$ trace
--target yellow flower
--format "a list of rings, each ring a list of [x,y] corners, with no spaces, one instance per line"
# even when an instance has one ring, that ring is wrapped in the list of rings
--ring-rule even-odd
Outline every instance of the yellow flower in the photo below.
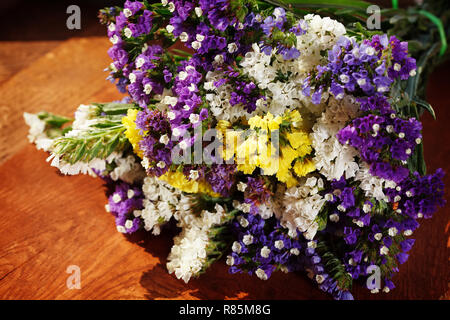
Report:
[[[263,119],[259,116],[255,116],[251,118],[248,120],[248,124],[249,124],[251,129],[255,129],[258,128],[264,131],[271,130],[277,130],[283,119],[279,116],[274,117],[269,111],[267,114]]]
[[[249,136],[247,140],[243,141],[240,145],[237,146],[236,152],[237,158],[237,162],[238,164],[243,162],[248,163],[252,163],[257,164],[257,147],[258,147],[256,134],[252,134],[254,135]]]
[[[306,132],[302,131],[295,131],[287,134],[288,141],[289,141],[291,146],[295,149],[296,149],[297,155],[299,157],[303,157],[308,154],[312,151],[311,142],[311,140]]]
[[[139,147],[139,142],[144,138],[139,134],[139,130],[136,127],[135,120],[136,122],[137,113],[140,112],[136,109],[128,109],[127,116],[126,116],[122,118],[122,122],[124,126],[126,129],[125,134],[130,143],[133,147],[134,152],[141,158],[143,158],[143,152]]]
[[[298,176],[303,176],[315,170],[314,163],[310,160],[297,160],[293,169],[294,161],[298,158],[302,158],[312,152],[311,140],[307,132],[301,129],[303,120],[299,110],[294,110],[286,113],[282,116],[275,116],[268,112],[262,119],[260,116],[255,116],[249,119],[248,123],[251,129],[262,129],[257,133],[253,133],[247,140],[243,142],[236,148],[235,153],[240,159],[242,163],[238,163],[238,170],[250,175],[257,167],[261,168],[264,175],[272,175],[276,174],[278,180],[285,183],[289,187],[296,185],[298,182],[294,175],[294,171]],[[284,120],[290,124],[290,128],[279,133],[288,140],[289,144],[282,146],[279,155],[275,154],[270,135],[270,131],[279,130],[281,124]]]
[[[295,131],[291,133],[288,133],[287,136],[290,145],[295,149],[299,148],[300,145],[309,143],[310,144],[307,134],[302,131]]]
[[[256,164],[244,163],[237,165],[237,170],[243,172],[245,174],[252,174],[256,167]]]
[[[220,197],[220,194],[214,192],[209,184],[203,180],[199,181],[192,180],[188,180],[182,172],[176,171],[168,171],[163,175],[157,178],[168,183],[172,186],[184,192],[189,193],[204,193],[214,197]]]
[[[282,162],[287,165],[286,166],[290,167],[291,164],[294,159],[298,157],[298,155],[296,151],[292,148],[289,146],[284,146],[282,147],[281,148],[281,158],[280,162]]]
[[[310,159],[306,158],[302,160],[300,159],[299,159],[296,161],[294,167],[293,166],[294,171],[298,177],[306,176],[307,174],[312,172],[316,170],[316,168],[314,162]]]
[[[219,120],[216,126],[216,129],[221,132],[224,136],[226,132],[231,126],[231,123],[229,121],[223,120]]]
[[[296,128],[301,126],[303,120],[301,115],[298,110],[294,110],[288,114],[289,121],[292,125],[293,127],[297,127]]]
[[[259,128],[265,130],[266,130],[266,121],[259,116],[254,116],[248,120],[248,125],[249,123],[250,128],[254,130],[254,129]]]
[[[290,166],[289,164],[288,166],[286,161],[280,161],[279,164],[279,168],[277,173],[276,176],[279,181],[282,182],[286,183],[286,184],[288,188],[293,186],[297,184],[298,182],[292,174],[291,174],[290,170]]]

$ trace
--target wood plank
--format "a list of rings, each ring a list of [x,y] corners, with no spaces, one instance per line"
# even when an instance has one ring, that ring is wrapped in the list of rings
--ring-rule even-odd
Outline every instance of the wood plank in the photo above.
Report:
[[[37,60],[30,66],[22,70],[0,86],[0,138],[0,164],[27,144],[25,137],[27,130],[22,117],[23,112],[37,112],[43,110],[72,116],[74,110],[79,104],[92,102],[91,97],[108,84],[105,80],[107,73],[102,71],[111,62],[106,52],[110,45],[106,37],[93,37],[89,38],[73,38],[64,42],[60,45]]]
[[[9,230],[0,236],[0,299],[195,299],[254,298],[260,299],[305,298],[327,298],[324,294],[314,289],[303,274],[278,274],[263,285],[246,275],[229,275],[225,263],[221,261],[199,279],[195,279],[187,284],[168,274],[165,265],[174,231],[155,237],[143,233],[127,238],[116,231],[113,217],[103,209],[107,200],[103,192],[101,180],[86,176],[62,176],[45,162],[46,154],[28,145],[0,167],[0,180],[3,187],[0,196],[0,207],[3,218],[0,222],[0,230]],[[78,265],[81,270],[81,290],[69,290],[66,286],[67,275],[66,270],[69,265]],[[289,284],[293,287],[288,293],[284,290]]]
[[[0,44],[0,85],[22,69],[29,66],[33,62],[59,45],[62,41],[2,41]]]

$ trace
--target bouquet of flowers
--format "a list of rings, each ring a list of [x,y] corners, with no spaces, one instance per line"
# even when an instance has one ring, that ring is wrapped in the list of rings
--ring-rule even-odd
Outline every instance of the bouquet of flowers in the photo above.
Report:
[[[303,271],[322,289],[337,299],[353,299],[350,291],[354,281],[363,281],[372,292],[388,292],[395,287],[392,278],[406,260],[415,240],[409,238],[418,227],[420,218],[430,218],[444,202],[443,170],[426,175],[423,151],[420,116],[425,109],[434,114],[424,97],[424,87],[431,68],[441,60],[446,48],[445,24],[449,6],[448,1],[428,1],[414,8],[381,10],[380,30],[367,30],[362,24],[368,17],[366,10],[370,3],[353,0],[318,1],[212,0],[164,0],[160,3],[126,1],[123,8],[113,7],[102,10],[99,16],[113,45],[108,52],[113,61],[107,69],[110,79],[127,97],[121,101],[78,106],[73,120],[45,112],[23,115],[30,128],[29,138],[38,148],[50,152],[48,162],[65,174],[90,174],[106,180],[108,201],[105,209],[113,215],[119,232],[129,234],[141,229],[158,236],[169,223],[181,228],[168,257],[167,270],[186,282],[206,271],[212,263],[224,257],[231,273],[245,272],[265,281],[276,271]],[[366,280],[378,274],[374,282]],[[442,15],[440,21],[432,12]]]

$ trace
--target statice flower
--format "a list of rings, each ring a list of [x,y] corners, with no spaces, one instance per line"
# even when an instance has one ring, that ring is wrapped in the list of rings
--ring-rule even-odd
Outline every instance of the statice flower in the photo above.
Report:
[[[396,117],[395,112],[388,115],[380,115],[370,114],[362,117],[356,118],[347,126],[340,130],[337,136],[340,143],[344,145],[349,145],[357,149],[362,159],[368,163],[371,167],[371,173],[382,178],[390,179],[398,183],[407,177],[408,173],[402,166],[410,157],[413,153],[417,144],[421,142],[422,138],[421,131],[422,127],[420,122],[414,118],[406,120]]]
[[[416,171],[413,178],[402,181],[398,186],[398,188],[390,188],[386,190],[386,192],[392,202],[395,203],[396,211],[397,212],[414,219],[421,218],[432,218],[433,213],[437,211],[438,207],[442,207],[445,203],[444,196],[444,186],[443,181],[444,173],[442,169],[438,169],[433,175],[420,176]]]
[[[169,184],[154,177],[146,177],[143,182],[142,187],[142,192],[144,197],[142,201],[142,207],[133,211],[133,215],[140,218],[142,220],[143,228],[147,231],[151,231],[155,235],[160,234],[162,226],[169,221],[173,217],[178,220],[182,219],[185,216],[191,214],[192,198],[189,196],[184,194],[179,190]]]
[[[216,204],[213,211],[203,210],[199,216],[192,214],[187,214],[182,217],[179,217],[177,226],[182,227],[181,233],[174,238],[174,244],[168,257],[167,268],[170,273],[174,273],[177,278],[183,280],[187,283],[191,277],[196,276],[204,267],[210,253],[208,248],[211,238],[209,234],[214,227],[222,224],[226,213],[222,205]]]
[[[171,151],[172,153],[173,142],[171,139],[172,134],[170,124],[165,114],[158,110],[154,110],[144,109],[137,114],[136,122],[136,126],[140,131],[140,135],[144,138],[139,142],[139,146],[142,151],[147,163],[146,169],[149,174],[156,175],[158,177],[167,172],[172,162]]]
[[[286,17],[286,11],[280,7],[276,7],[271,16],[266,17],[261,25],[261,28],[267,38],[261,42],[262,47],[262,51],[268,55],[270,55],[273,49],[276,49],[278,53],[282,55],[285,60],[292,60],[297,59],[300,55],[299,50],[295,47],[296,41],[296,36],[300,36],[306,32],[306,23],[302,20],[298,21],[295,25],[292,25],[292,21]]]
[[[221,194],[223,196],[229,196],[231,189],[235,183],[236,164],[212,164],[211,167],[205,170],[205,179],[211,186],[214,192]]]
[[[398,79],[405,80],[414,75],[416,67],[414,58],[408,57],[407,42],[400,42],[393,35],[388,43],[386,35],[381,36],[375,35],[371,41],[366,40],[361,43],[357,43],[355,39],[343,36],[337,42],[332,49],[328,51],[328,62],[325,66],[319,65],[304,85],[303,89],[304,95],[315,97],[315,103],[320,102],[321,92],[324,86],[330,88],[330,92],[338,99],[342,99],[345,93],[357,96],[371,96],[377,94],[385,94],[390,91],[390,88],[394,81]],[[386,66],[393,61],[394,65],[388,68]],[[314,88],[314,94],[310,91]]]
[[[287,230],[281,227],[280,223],[274,217],[264,220],[260,215],[244,214],[238,216],[233,224],[233,231],[236,237],[236,241],[232,244],[232,252],[228,257],[227,262],[230,267],[229,273],[246,272],[263,280],[267,280],[272,274],[276,270],[280,269],[288,272],[299,270],[301,257],[300,252],[304,245],[297,235],[293,237],[289,236]]]
[[[133,215],[133,211],[142,209],[143,197],[142,191],[139,185],[134,186],[122,181],[118,181],[114,186],[113,192],[108,196],[108,203],[106,207],[107,211],[111,212],[115,217],[117,230],[122,233],[133,233],[139,229],[142,226],[141,219]],[[104,179],[108,181],[108,177]]]

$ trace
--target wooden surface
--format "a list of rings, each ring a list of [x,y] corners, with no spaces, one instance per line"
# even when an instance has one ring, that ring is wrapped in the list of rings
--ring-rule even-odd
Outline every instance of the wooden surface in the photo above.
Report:
[[[28,143],[26,137],[27,128],[22,119],[23,111],[36,112],[43,109],[69,116],[79,104],[114,100],[121,97],[105,78],[107,74],[101,70],[111,62],[106,53],[109,43],[105,37],[71,38],[65,41],[17,42],[0,42],[0,295],[0,299],[330,299],[317,289],[304,274],[275,274],[266,282],[244,275],[229,275],[224,261],[219,261],[205,274],[187,284],[168,274],[165,267],[166,259],[171,247],[173,232],[156,237],[145,234],[139,234],[130,238],[116,232],[113,216],[103,210],[106,202],[101,180],[86,176],[63,177],[45,161],[47,155]],[[401,266],[399,274],[394,278],[397,288],[389,294],[372,295],[358,285],[354,289],[355,297],[361,299],[431,299],[448,298],[450,233],[449,206],[436,213],[433,219],[424,221],[421,227],[413,236],[417,240],[408,262]],[[436,109],[439,121],[433,121],[429,115],[424,116],[424,137],[426,158],[430,172],[441,166],[449,173],[450,136],[449,121],[450,64],[446,64],[435,72],[428,88],[429,100]],[[78,265],[81,271],[81,289],[68,289],[65,282],[70,275],[65,271],[69,265]],[[11,50],[22,50],[18,57]],[[450,180],[448,175],[445,183],[450,187]]]

